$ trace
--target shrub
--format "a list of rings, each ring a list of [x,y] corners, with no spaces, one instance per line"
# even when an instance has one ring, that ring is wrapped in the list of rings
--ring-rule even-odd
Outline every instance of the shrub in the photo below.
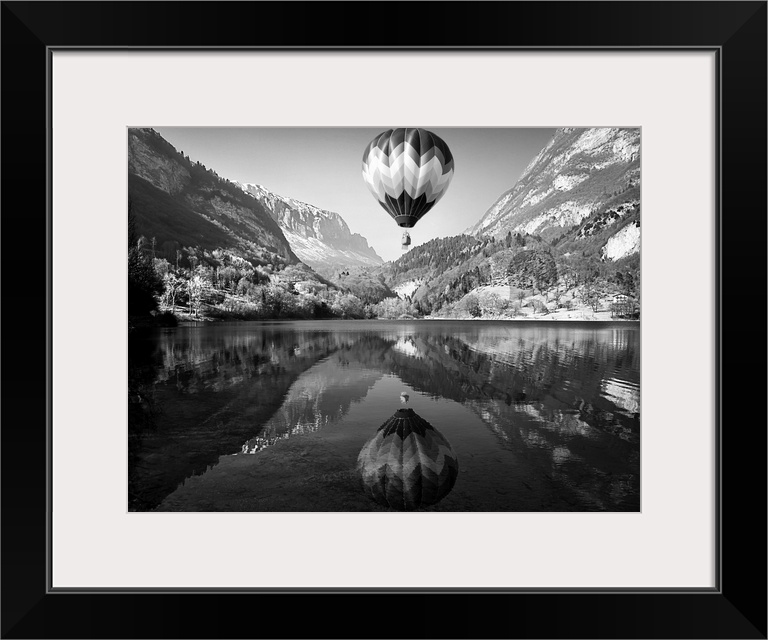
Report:
[[[479,302],[477,298],[473,293],[465,297],[465,305],[468,313],[473,318],[482,316],[482,310],[480,306]]]
[[[544,302],[540,300],[536,299],[532,301],[532,305],[535,312],[545,315],[549,313],[549,310]]]

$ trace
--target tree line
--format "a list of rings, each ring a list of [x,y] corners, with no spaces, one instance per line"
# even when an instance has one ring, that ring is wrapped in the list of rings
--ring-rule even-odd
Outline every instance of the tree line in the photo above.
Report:
[[[353,294],[311,277],[304,266],[281,263],[256,265],[228,250],[218,249],[211,251],[188,247],[177,250],[173,261],[157,256],[156,243],[137,234],[132,205],[129,200],[128,215],[128,302],[129,316],[151,316],[172,323],[177,318],[194,320],[208,318],[253,320],[258,319],[364,318],[373,316],[373,304],[367,304]]]
[[[422,285],[408,301],[413,303],[416,314],[444,313],[455,308],[458,303],[480,287],[491,285],[509,285],[509,302],[516,297],[519,304],[536,295],[551,299],[557,309],[566,299],[570,305],[575,298],[596,311],[608,295],[621,293],[639,304],[639,254],[615,262],[600,260],[597,247],[586,247],[579,251],[565,251],[536,235],[508,233],[503,239],[463,236],[434,240],[413,249],[393,264],[390,284],[412,280],[421,281]],[[460,306],[475,318],[479,311],[471,302]],[[542,305],[541,300],[531,300],[531,306]]]
[[[501,283],[510,286],[508,299],[494,302],[499,312],[507,311],[515,301],[522,306],[528,296],[541,295],[559,305],[564,298],[571,302],[577,291],[579,299],[596,311],[608,292],[622,293],[639,303],[639,255],[616,262],[602,262],[586,251],[563,253],[537,236],[509,233],[502,239],[464,235],[433,240],[413,249],[392,264],[388,274],[345,273],[336,285],[309,275],[305,266],[282,262],[255,264],[226,249],[204,250],[193,247],[179,247],[171,254],[159,251],[153,239],[137,236],[135,218],[129,201],[128,219],[129,315],[153,315],[171,322],[175,319],[227,318],[244,320],[283,318],[386,318],[419,317],[451,311],[461,302],[461,308],[475,318],[483,312],[471,294],[480,287]],[[389,288],[399,276],[401,282],[410,278],[422,280],[425,286],[401,300]],[[539,300],[531,300],[533,306],[544,304]]]

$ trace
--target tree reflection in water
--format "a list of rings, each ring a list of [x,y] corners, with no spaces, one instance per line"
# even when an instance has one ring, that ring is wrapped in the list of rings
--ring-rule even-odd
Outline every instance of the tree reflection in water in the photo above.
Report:
[[[538,469],[552,497],[541,501],[541,510],[635,510],[639,509],[639,329],[632,325],[591,326],[582,324],[463,322],[298,322],[294,323],[243,323],[239,325],[171,329],[151,334],[132,346],[129,392],[152,399],[152,412],[133,410],[130,415],[129,480],[134,509],[153,508],[186,477],[204,472],[226,454],[256,453],[290,438],[321,434],[334,425],[343,425],[351,406],[362,402],[374,416],[380,409],[370,391],[377,381],[390,377],[438,405],[452,400],[471,410],[494,437],[500,450],[513,451],[517,461]]]

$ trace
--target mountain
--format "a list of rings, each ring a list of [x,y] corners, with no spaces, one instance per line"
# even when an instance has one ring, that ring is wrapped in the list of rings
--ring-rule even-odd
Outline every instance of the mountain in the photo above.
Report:
[[[557,130],[552,139],[530,163],[514,186],[502,195],[477,223],[466,231],[470,235],[503,238],[507,235],[527,234],[560,243],[574,240],[580,250],[599,250],[601,258],[613,261],[639,252],[640,198],[640,128],[562,128]]]
[[[519,179],[464,235],[448,238],[436,238],[410,250],[405,256],[381,266],[374,274],[409,306],[404,313],[468,313],[472,316],[503,313],[518,316],[576,311],[578,318],[609,311],[615,295],[626,295],[639,307],[640,196],[640,130],[627,128],[560,129],[532,160]],[[401,304],[395,311],[404,312]]]
[[[356,233],[352,233],[343,218],[338,214],[291,198],[278,195],[260,185],[251,183],[243,184],[237,183],[240,188],[258,201],[280,227],[295,254],[305,263],[322,273],[329,274],[345,268],[381,265],[383,261],[369,245],[364,237]]]
[[[179,249],[190,255],[197,251],[208,252],[218,249],[228,250],[256,265],[293,265],[301,263],[279,226],[260,202],[244,193],[240,188],[198,162],[194,162],[179,152],[152,128],[131,128],[128,132],[128,179],[129,197],[138,232],[147,238],[153,238],[154,254],[175,263]]]

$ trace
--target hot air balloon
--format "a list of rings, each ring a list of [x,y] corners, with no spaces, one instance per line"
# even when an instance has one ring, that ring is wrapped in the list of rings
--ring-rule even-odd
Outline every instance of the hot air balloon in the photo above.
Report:
[[[454,172],[453,157],[446,143],[434,133],[422,128],[399,128],[387,130],[375,137],[365,149],[362,162],[362,174],[367,186],[379,203],[401,227],[412,228],[440,199],[446,191]]]
[[[400,409],[379,428],[376,434],[363,448],[358,456],[357,467],[365,493],[379,504],[399,510],[409,510],[437,503],[452,490],[458,475],[458,459],[447,440],[431,425],[409,408]]]
[[[411,239],[409,233],[406,231],[404,231],[401,240],[402,249],[405,250],[409,247],[411,243]]]

